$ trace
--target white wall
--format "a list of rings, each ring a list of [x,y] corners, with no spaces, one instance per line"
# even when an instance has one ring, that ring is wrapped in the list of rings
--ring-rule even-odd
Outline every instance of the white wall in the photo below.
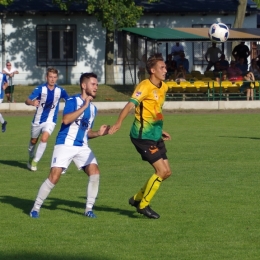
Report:
[[[6,38],[5,45],[6,51],[4,60],[10,60],[13,65],[19,70],[19,74],[15,76],[14,84],[31,85],[36,85],[45,80],[45,76],[46,68],[41,66],[36,66],[36,26],[49,24],[54,25],[77,24],[77,65],[66,68],[65,66],[55,66],[60,72],[58,84],[65,84],[68,80],[70,84],[78,84],[81,73],[86,72],[93,72],[97,73],[100,82],[104,82],[104,66],[105,44],[105,30],[102,28],[100,23],[94,18],[86,15],[68,16],[54,16],[50,15],[37,17],[28,15],[24,16],[18,16],[8,17],[5,28]]]

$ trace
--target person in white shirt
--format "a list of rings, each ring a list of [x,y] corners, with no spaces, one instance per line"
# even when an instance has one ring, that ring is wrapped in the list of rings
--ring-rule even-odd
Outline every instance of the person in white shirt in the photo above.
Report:
[[[15,74],[19,74],[19,72],[16,68],[12,67],[12,66],[11,62],[7,61],[6,63],[6,67],[3,69],[2,73],[6,75],[8,82],[8,86],[5,90],[5,92],[7,99],[8,102],[14,102],[13,97],[14,87],[13,82],[13,78]]]
[[[176,42],[176,44],[172,46],[171,51],[172,57],[173,55],[173,60],[177,61],[180,57],[180,55],[183,51],[184,53],[184,49],[182,45],[181,46],[179,42]]]
[[[98,193],[100,174],[96,157],[88,145],[88,140],[94,138],[100,137],[108,134],[109,129],[109,125],[101,125],[98,131],[92,130],[97,110],[96,106],[91,101],[95,98],[98,87],[97,75],[93,73],[83,73],[80,78],[81,93],[75,95],[67,99],[63,113],[63,117],[61,127],[57,137],[53,153],[50,172],[48,178],[42,183],[33,207],[30,213],[30,217],[34,218],[38,218],[39,216],[40,209],[44,201],[58,182],[64,168],[65,170],[73,160],[78,169],[82,169],[89,177],[87,188],[87,194],[86,207],[84,215],[90,218],[97,218],[92,209]]]

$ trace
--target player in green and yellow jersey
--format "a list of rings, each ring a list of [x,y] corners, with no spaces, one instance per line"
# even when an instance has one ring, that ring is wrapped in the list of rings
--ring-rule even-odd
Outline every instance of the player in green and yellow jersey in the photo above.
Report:
[[[130,137],[132,142],[144,161],[148,161],[154,168],[155,172],[148,180],[142,188],[134,196],[129,199],[129,204],[137,208],[137,212],[151,218],[157,219],[161,216],[150,208],[149,203],[157,191],[161,184],[161,182],[170,176],[171,172],[168,160],[166,154],[167,150],[163,141],[171,139],[170,135],[163,130],[163,120],[162,107],[164,103],[166,94],[168,87],[164,82],[167,71],[166,66],[161,54],[153,54],[147,61],[146,68],[150,76],[149,79],[144,80],[138,84],[128,103],[126,105],[121,112],[116,123],[110,128],[109,133],[112,134],[119,130],[123,121],[133,107],[135,107],[135,118],[130,133]]]

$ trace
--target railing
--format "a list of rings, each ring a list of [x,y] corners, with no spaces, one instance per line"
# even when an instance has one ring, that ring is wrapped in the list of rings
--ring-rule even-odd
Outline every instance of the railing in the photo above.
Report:
[[[260,82],[258,81],[253,82],[241,81],[231,82],[233,81],[224,81],[220,82],[213,80],[206,81],[200,80],[193,81],[185,81],[178,83],[174,81],[167,81],[166,83],[169,87],[166,98],[166,100],[170,101],[179,100],[194,100],[200,101],[205,100],[209,101],[222,100],[246,100],[246,87],[242,87],[246,84],[252,89],[254,93],[253,98],[255,100],[260,100]]]

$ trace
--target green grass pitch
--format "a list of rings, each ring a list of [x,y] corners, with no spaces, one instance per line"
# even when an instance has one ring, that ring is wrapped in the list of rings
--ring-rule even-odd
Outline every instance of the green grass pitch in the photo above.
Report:
[[[165,116],[165,130],[171,134],[173,140],[166,142],[173,175],[163,183],[151,203],[152,208],[162,216],[159,220],[148,219],[135,212],[134,208],[128,205],[128,200],[143,184],[153,172],[152,166],[140,159],[129,139],[129,131],[133,118],[132,114],[128,116],[119,132],[114,135],[90,140],[90,145],[98,160],[101,172],[100,192],[94,209],[98,219],[89,219],[83,216],[85,204],[87,177],[72,164],[43,205],[39,219],[30,219],[29,214],[39,187],[47,177],[55,138],[60,126],[59,122],[49,141],[45,154],[39,163],[37,172],[29,172],[26,167],[28,156],[27,150],[30,134],[31,115],[17,116],[5,113],[5,118],[8,122],[6,133],[0,133],[0,259],[6,260],[13,259],[92,260],[148,260],[152,259],[201,260],[258,260],[260,255],[260,218],[259,195],[260,169],[259,165],[260,151],[260,114],[247,112],[241,113],[200,114],[196,113],[172,113]],[[96,117],[94,130],[104,123],[113,125],[118,114],[107,114]]]

